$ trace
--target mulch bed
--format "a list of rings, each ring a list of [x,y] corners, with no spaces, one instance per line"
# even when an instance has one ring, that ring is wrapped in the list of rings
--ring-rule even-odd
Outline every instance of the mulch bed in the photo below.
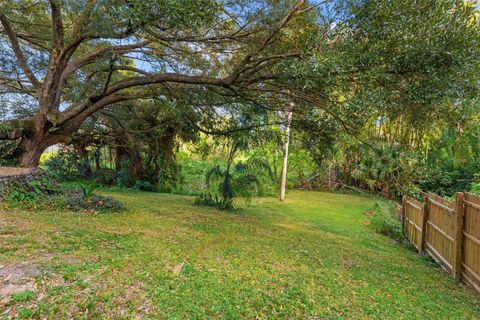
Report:
[[[23,175],[29,174],[34,172],[38,169],[34,168],[27,168],[7,167],[0,167],[0,177],[18,176]]]

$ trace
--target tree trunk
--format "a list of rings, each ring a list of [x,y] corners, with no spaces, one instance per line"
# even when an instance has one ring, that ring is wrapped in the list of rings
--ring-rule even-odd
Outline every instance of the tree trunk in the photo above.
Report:
[[[126,159],[128,155],[128,154],[125,147],[122,145],[118,145],[118,143],[115,147],[115,170],[117,171],[121,171],[122,169],[122,164]]]
[[[25,167],[37,167],[41,156],[45,150],[49,147],[62,142],[67,144],[71,143],[72,138],[70,133],[65,133],[58,131],[54,133],[50,133],[51,124],[47,121],[45,117],[38,116],[34,120],[34,125],[20,140],[18,160],[21,165]]]
[[[101,168],[101,151],[100,147],[97,147],[94,152],[94,157],[95,167],[98,172]]]
[[[70,137],[54,136],[44,136],[34,135],[27,138],[22,138],[19,148],[20,148],[20,152],[18,158],[19,163],[24,167],[37,167],[39,163],[41,156],[45,150],[49,147],[62,142],[67,143],[72,139]]]
[[[283,201],[285,197],[286,185],[287,174],[288,154],[289,145],[290,137],[290,130],[292,115],[292,109],[290,106],[290,108],[286,110],[286,117],[287,119],[285,136],[284,151],[284,152],[281,181],[280,196],[280,201]]]
[[[35,139],[27,139],[22,141],[21,145],[22,151],[18,159],[21,165],[25,167],[37,167],[39,163],[40,158],[42,154],[49,146],[43,146],[42,141],[38,141]]]
[[[132,146],[130,150],[131,154],[130,155],[131,162],[130,171],[130,175],[135,178],[139,180],[144,178],[143,160],[141,156],[140,152],[137,147],[133,146]]]
[[[124,162],[129,161],[129,176],[138,180],[144,178],[144,174],[143,161],[141,154],[139,150],[134,144],[130,137],[124,133],[121,136],[120,134],[116,137],[115,144],[116,142],[115,151],[115,168],[118,172],[123,169]]]
[[[91,176],[92,172],[92,170],[90,164],[88,151],[86,147],[87,147],[88,143],[85,141],[79,141],[74,147],[79,156],[81,161],[80,172],[82,176],[86,176],[87,177]]]

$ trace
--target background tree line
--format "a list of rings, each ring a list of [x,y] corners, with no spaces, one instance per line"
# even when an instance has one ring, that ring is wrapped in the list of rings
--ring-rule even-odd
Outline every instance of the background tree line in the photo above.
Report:
[[[3,163],[34,166],[48,147],[62,143],[70,150],[47,160],[44,164],[59,174],[76,171],[68,177],[96,177],[100,182],[154,190],[190,190],[198,193],[214,187],[205,197],[211,197],[216,192],[228,194],[224,187],[237,185],[238,193],[275,191],[278,185],[285,125],[285,108],[293,104],[291,184],[307,188],[321,187],[325,183],[327,168],[336,172],[335,185],[374,190],[389,197],[429,190],[450,196],[454,191],[475,189],[479,167],[479,94],[480,38],[478,9],[473,1],[453,0],[362,1],[358,0],[319,1],[177,1],[51,1],[7,1],[1,10],[0,83],[3,121],[0,130]]]

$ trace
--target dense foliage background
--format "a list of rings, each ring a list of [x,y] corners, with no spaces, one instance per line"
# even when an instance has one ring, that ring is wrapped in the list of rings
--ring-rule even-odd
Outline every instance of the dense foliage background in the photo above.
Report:
[[[452,0],[362,1],[356,0],[317,1],[106,1],[101,3],[70,5],[63,2],[20,4],[8,0],[1,13],[0,80],[1,111],[0,138],[0,165],[39,165],[58,180],[76,180],[116,187],[198,195],[198,201],[231,207],[238,196],[247,199],[256,194],[277,194],[280,182],[286,127],[291,125],[288,188],[331,189],[343,188],[376,192],[390,198],[397,198],[404,194],[419,195],[426,190],[450,197],[457,191],[478,192],[480,168],[480,105],[479,98],[480,50],[479,13],[474,1]],[[291,124],[287,121],[290,111],[293,115]]]

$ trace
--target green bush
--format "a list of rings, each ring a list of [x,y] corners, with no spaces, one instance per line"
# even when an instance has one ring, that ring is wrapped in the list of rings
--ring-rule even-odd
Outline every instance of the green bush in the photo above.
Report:
[[[223,168],[218,165],[210,169],[206,175],[206,188],[195,200],[195,204],[200,204],[217,207],[224,210],[236,209],[236,198],[243,198],[248,205],[254,195],[260,195],[262,192],[261,182],[251,169],[251,167],[242,163],[237,163],[231,171],[231,167]]]
[[[206,187],[205,178],[206,173],[212,166],[212,161],[200,160],[193,159],[189,158],[180,159],[179,164],[180,180],[179,187],[173,190],[174,193],[189,194],[199,194]]]
[[[122,203],[110,197],[96,194],[94,192],[96,185],[82,186],[67,190],[54,180],[50,178],[43,173],[39,173],[32,177],[19,177],[12,180],[0,191],[0,201],[2,201],[10,208],[33,209],[52,209],[61,210],[66,208],[75,211],[84,211],[84,210],[101,212],[108,211],[117,211],[124,208]]]
[[[18,148],[20,140],[15,140],[11,141],[7,140],[0,140],[0,166],[16,166],[17,164]],[[0,132],[4,132],[13,129],[5,124],[0,123]]]
[[[76,153],[72,151],[61,151],[56,154],[52,156],[45,160],[42,166],[47,172],[51,176],[56,179],[62,181],[70,181],[81,178],[90,178],[91,174],[91,169],[89,164],[88,159],[82,158]]]
[[[119,211],[124,209],[123,204],[117,200],[111,197],[95,194],[94,193],[90,194],[84,192],[84,190],[80,190],[72,190],[66,193],[60,200],[60,202],[63,202],[68,209],[76,211],[81,211],[83,210],[100,212],[111,211]]]
[[[395,205],[392,203],[381,203],[376,202],[373,206],[369,212],[371,215],[371,224],[377,232],[385,235],[390,237],[399,242],[403,243],[405,240],[402,229],[401,223],[397,218]]]
[[[471,188],[470,191],[471,192],[475,194],[480,195],[480,182],[475,182],[471,184]]]
[[[32,176],[19,176],[10,180],[0,191],[0,201],[4,201],[13,204],[34,204],[43,201],[46,196],[51,196],[60,193],[60,185],[54,180],[49,178],[43,173],[39,172]]]
[[[442,196],[453,196],[457,192],[461,192],[472,189],[471,188],[475,187],[471,185],[472,172],[467,168],[463,168],[455,170],[449,170],[445,168],[440,169],[435,169],[430,171],[427,179],[419,185],[422,190],[427,190]]]
[[[158,191],[157,190],[157,187],[148,181],[142,180],[138,180],[135,182],[135,186],[134,184],[133,189],[141,191],[154,192]]]
[[[197,205],[215,206],[219,206],[219,203],[221,203],[221,199],[217,194],[213,194],[207,191],[204,191],[196,197],[194,203]]]
[[[100,169],[95,171],[95,172],[91,175],[96,178],[93,180],[97,183],[108,186],[112,186],[116,184],[117,176],[115,171],[111,169]]]

